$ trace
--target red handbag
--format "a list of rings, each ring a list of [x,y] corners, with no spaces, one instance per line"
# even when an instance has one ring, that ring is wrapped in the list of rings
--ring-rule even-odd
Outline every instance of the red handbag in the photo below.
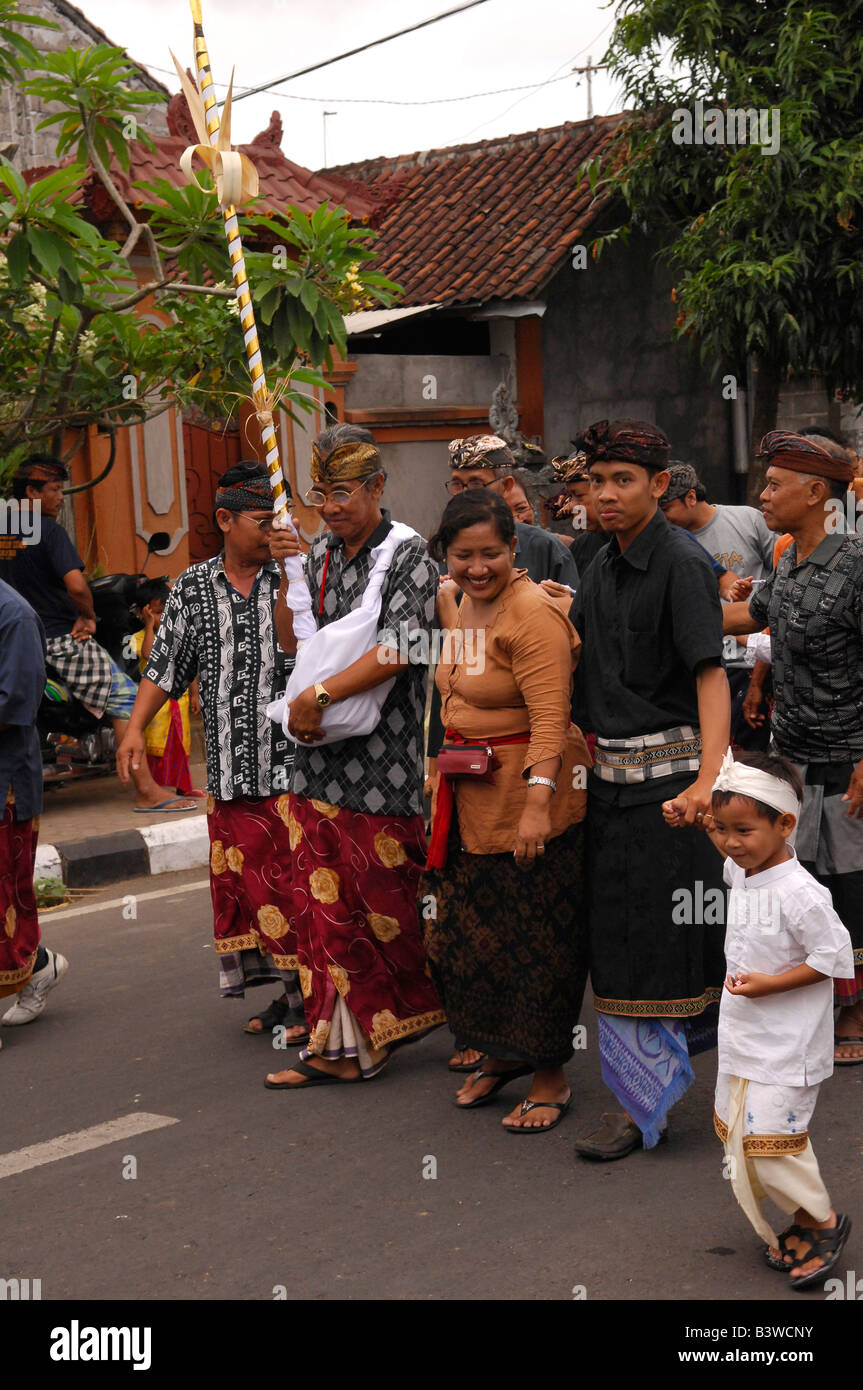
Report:
[[[451,746],[443,746],[438,753],[436,766],[439,773],[448,779],[466,777],[486,777],[500,764],[491,745],[478,745],[462,744]]]

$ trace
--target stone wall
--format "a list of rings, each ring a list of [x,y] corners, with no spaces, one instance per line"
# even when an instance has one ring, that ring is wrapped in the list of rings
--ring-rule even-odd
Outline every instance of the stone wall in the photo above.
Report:
[[[57,125],[38,132],[36,127],[45,115],[56,109],[22,93],[15,84],[0,87],[0,147],[10,144],[18,147],[12,158],[17,167],[23,169],[55,162]],[[58,51],[68,47],[83,48],[113,42],[75,6],[64,0],[18,0],[18,10],[56,22],[60,27],[56,31],[23,25],[20,32],[42,51]],[[141,124],[152,136],[167,134],[165,107],[153,107],[145,112]],[[142,68],[140,77],[130,83],[136,90],[153,90],[168,95],[167,89]]]
[[[670,437],[673,457],[690,461],[698,469],[712,497],[719,501],[737,501],[733,471],[731,403],[722,398],[722,374],[713,379],[694,347],[671,338],[676,310],[671,300],[672,276],[656,259],[652,246],[634,234],[628,243],[607,248],[597,262],[588,257],[586,269],[564,268],[549,285],[545,295],[548,307],[542,322],[543,381],[545,414],[545,452],[550,456],[569,453],[571,437],[580,429],[602,418],[629,417],[646,419],[660,426]]]

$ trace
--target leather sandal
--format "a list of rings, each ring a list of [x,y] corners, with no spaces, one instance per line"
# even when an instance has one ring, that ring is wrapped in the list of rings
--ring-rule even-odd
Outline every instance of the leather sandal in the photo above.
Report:
[[[788,1273],[796,1257],[795,1253],[787,1248],[787,1238],[792,1237],[798,1239],[807,1237],[805,1229],[795,1223],[777,1236],[777,1244],[783,1256],[787,1254],[790,1258],[789,1262],[783,1258],[777,1259],[770,1254],[770,1250],[768,1246],[763,1247],[763,1254],[766,1262],[771,1269]]]
[[[838,1213],[835,1227],[815,1229],[805,1228],[801,1234],[810,1246],[806,1251],[796,1253],[795,1260],[789,1270],[789,1281],[796,1291],[821,1285],[838,1262],[851,1230],[851,1220],[842,1213]],[[821,1258],[824,1262],[821,1267],[807,1275],[793,1278],[793,1271],[800,1268],[814,1258]]]

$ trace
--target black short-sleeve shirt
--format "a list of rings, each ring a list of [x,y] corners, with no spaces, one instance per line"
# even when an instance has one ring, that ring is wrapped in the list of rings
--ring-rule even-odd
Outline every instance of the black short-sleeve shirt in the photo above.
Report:
[[[65,529],[52,519],[41,516],[41,538],[37,544],[23,543],[12,559],[0,561],[0,577],[25,598],[41,619],[48,638],[65,635],[70,632],[78,616],[78,610],[69,595],[62,577],[74,569],[83,570],[84,563]]]
[[[716,580],[708,556],[659,511],[623,553],[615,536],[586,569],[575,601],[573,621],[583,643],[576,675],[580,704],[587,728],[604,738],[631,738],[687,724],[698,727],[696,671],[702,662],[720,663],[722,651],[722,615]],[[593,789],[627,801],[654,800],[659,786],[664,798],[678,778],[621,788],[593,779]]]

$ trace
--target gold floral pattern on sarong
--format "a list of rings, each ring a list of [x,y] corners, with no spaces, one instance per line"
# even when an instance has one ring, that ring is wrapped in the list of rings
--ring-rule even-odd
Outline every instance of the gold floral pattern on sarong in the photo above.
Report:
[[[310,997],[312,992],[312,973],[310,968],[306,965],[300,964],[298,968],[302,993],[304,998]]]
[[[331,819],[337,817],[339,813],[338,807],[324,801],[310,798],[310,803],[319,814]]]
[[[347,972],[343,967],[330,965],[326,968],[340,996],[344,997],[350,992],[350,980]]]
[[[402,933],[397,918],[377,913],[367,913],[366,916],[373,933],[380,942],[389,942]]]
[[[289,813],[286,822],[289,833],[289,842],[291,851],[294,852],[302,839],[302,828],[293,816]]]
[[[289,828],[290,827],[289,796],[285,794],[277,798],[276,805],[276,810],[283,823]]]
[[[383,833],[377,833],[374,837],[374,846],[375,852],[383,864],[388,868],[395,868],[405,863],[407,859],[405,849],[399,841]]]
[[[218,875],[224,873],[227,868],[227,864],[222,841],[218,840],[213,840],[211,847],[210,865],[213,872]]]
[[[10,940],[14,936],[16,928],[17,916],[16,910],[14,905],[10,904],[7,909],[5,916],[5,931],[6,935]]]
[[[242,873],[244,860],[244,856],[241,850],[234,846],[230,846],[225,853],[228,868],[233,872],[238,874]]]
[[[333,870],[326,868],[318,868],[309,875],[309,886],[313,897],[318,901],[330,904],[334,903],[338,900],[340,883],[338,874]]]
[[[322,1048],[325,1044],[329,1035],[330,1029],[330,1023],[325,1020],[320,1020],[315,1026],[310,1035],[309,1046],[311,1050],[315,1051]]]
[[[215,798],[210,794],[208,794],[206,802],[206,811],[207,815],[211,815],[215,808]]]
[[[257,915],[258,924],[264,934],[270,938],[277,939],[285,935],[289,928],[289,924],[278,907],[272,904],[266,904],[258,910]]]

